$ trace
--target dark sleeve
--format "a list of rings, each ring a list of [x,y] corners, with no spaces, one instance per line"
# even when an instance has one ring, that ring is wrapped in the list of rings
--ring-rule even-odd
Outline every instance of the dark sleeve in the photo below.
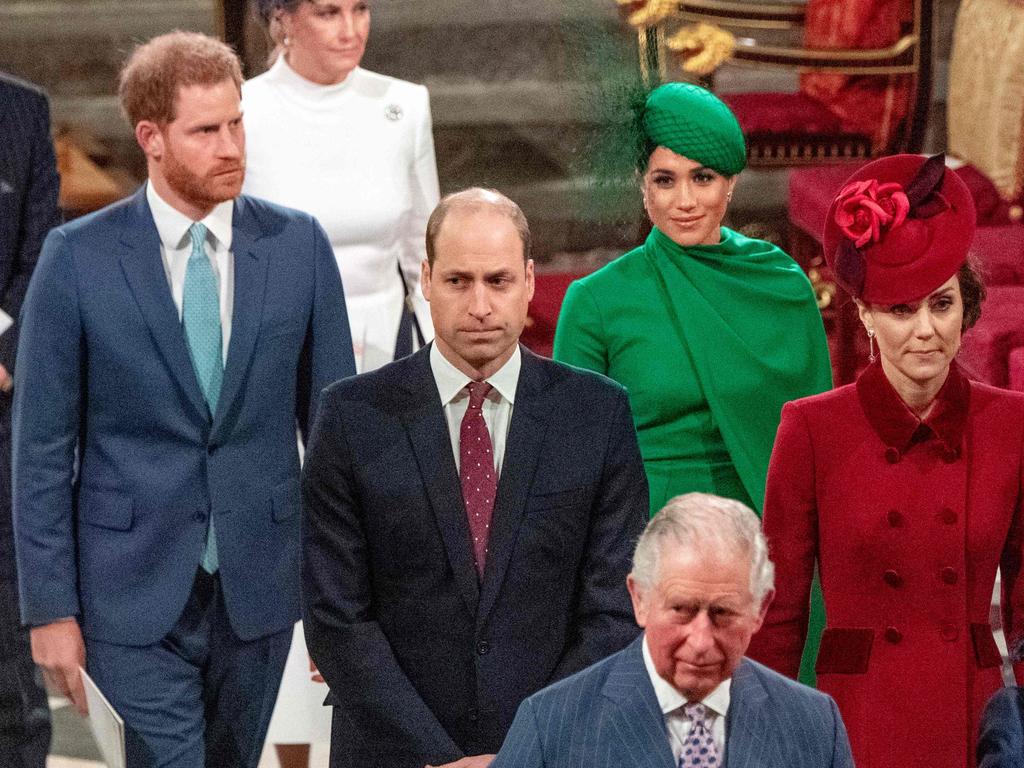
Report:
[[[0,307],[16,322],[0,336],[0,361],[10,372],[14,370],[19,330],[19,315],[30,277],[36,265],[43,242],[50,230],[62,223],[58,200],[59,192],[59,180],[50,129],[49,107],[45,95],[24,91],[35,107],[24,118],[31,124],[29,129],[30,175],[25,184],[25,196],[18,238],[13,251],[14,259],[7,284],[3,286]]]
[[[309,651],[330,689],[334,702],[361,732],[374,735],[372,748],[392,759],[386,763],[397,768],[421,768],[426,763],[439,764],[453,761],[463,756],[400,667],[388,641],[375,618],[368,548],[349,448],[340,412],[346,405],[329,392],[324,395],[309,444],[302,473],[303,506],[303,577],[305,634]]]
[[[646,523],[649,510],[648,486],[626,393],[619,387],[609,421],[611,425],[600,484],[591,515],[587,541],[578,577],[578,587],[570,638],[565,651],[549,682],[565,677],[590,665],[629,644],[639,634],[625,582],[630,567],[633,549]]]
[[[536,717],[535,707],[531,698],[527,698],[520,704],[513,722],[500,750],[489,768],[544,768],[545,762]]]
[[[976,754],[978,768],[1024,768],[1024,726],[1021,721],[1024,714],[1024,704],[1021,688],[1002,688],[994,694],[987,704],[981,717],[979,738],[977,743]]]
[[[313,307],[305,344],[299,361],[296,414],[304,442],[309,439],[309,428],[314,420],[318,394],[333,382],[355,374],[355,364],[344,294],[336,262],[328,239],[319,223],[312,219],[312,244],[315,279]]]
[[[21,338],[22,364],[16,369],[13,408],[12,506],[20,587],[22,620],[27,624],[38,625],[79,614],[72,492],[76,448],[79,435],[82,386],[86,364],[80,317],[76,270],[63,231],[55,230],[47,237],[23,307]]]

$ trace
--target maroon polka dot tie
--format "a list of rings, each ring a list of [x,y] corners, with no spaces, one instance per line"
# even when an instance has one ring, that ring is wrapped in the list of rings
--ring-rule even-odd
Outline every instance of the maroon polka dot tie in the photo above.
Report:
[[[467,385],[469,392],[469,404],[460,426],[460,480],[473,546],[474,556],[478,574],[482,577],[486,560],[490,526],[497,488],[494,453],[490,436],[482,412],[482,403],[493,387],[485,382],[471,382]]]

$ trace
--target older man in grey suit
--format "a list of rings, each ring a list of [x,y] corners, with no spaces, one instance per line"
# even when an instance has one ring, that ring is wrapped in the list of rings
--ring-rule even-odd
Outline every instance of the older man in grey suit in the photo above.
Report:
[[[853,762],[846,732],[835,704],[830,697],[786,678],[743,656],[752,635],[759,629],[773,593],[773,570],[757,516],[740,502],[694,493],[674,498],[651,520],[636,546],[633,569],[627,580],[636,618],[645,633],[624,650],[524,700],[492,768],[552,768],[581,765],[598,768],[628,765],[646,768],[744,768],[852,768]]]

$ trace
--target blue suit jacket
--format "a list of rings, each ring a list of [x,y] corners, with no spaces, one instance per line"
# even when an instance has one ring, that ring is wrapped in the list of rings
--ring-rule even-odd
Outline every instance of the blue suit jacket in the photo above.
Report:
[[[303,471],[306,637],[311,653],[330,688],[335,707],[331,760],[333,768],[420,768],[498,749],[521,701],[529,694],[627,645],[637,634],[625,585],[632,547],[645,522],[648,508],[647,485],[625,390],[610,380],[538,357],[524,350],[492,522],[485,572],[480,582],[473,560],[472,544],[449,432],[426,348],[414,355],[332,386],[325,392]]]
[[[979,768],[1024,768],[1024,690],[1018,687],[1000,689],[989,700],[982,715],[977,750],[977,763]]]
[[[0,308],[15,320],[15,324],[0,336],[0,364],[14,372],[20,308],[44,238],[50,229],[60,224],[58,203],[59,181],[50,133],[49,108],[45,95],[33,86],[0,73],[0,219]],[[0,393],[0,545],[0,579],[14,579],[14,558],[11,526],[9,472],[10,395]]]
[[[538,693],[524,701],[501,750],[491,768],[554,768],[562,767],[613,768],[632,766],[639,768],[676,768],[664,719],[642,658],[642,637],[623,650],[580,673]],[[782,676],[757,663],[744,658],[733,675],[726,724],[725,766],[729,768],[854,768],[846,732],[835,703],[830,697]]]
[[[299,618],[299,464],[295,433],[296,417],[303,426],[312,418],[313,393],[354,370],[345,305],[337,268],[326,236],[312,217],[243,195],[235,200],[233,222],[234,298],[231,337],[217,410],[210,415],[196,378],[160,254],[159,238],[142,188],[130,198],[53,231],[46,240],[24,304],[14,411],[14,514],[23,621],[36,625],[78,615],[86,638],[128,645],[151,644],[169,632],[185,605],[201,557],[210,514],[216,523],[221,580],[231,625],[246,641],[283,629]]]

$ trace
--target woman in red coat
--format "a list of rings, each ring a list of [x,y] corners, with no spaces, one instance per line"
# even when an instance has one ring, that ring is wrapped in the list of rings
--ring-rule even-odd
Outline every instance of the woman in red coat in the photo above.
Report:
[[[872,345],[872,363],[854,384],[785,405],[770,464],[763,521],[776,567],[776,595],[749,655],[786,674],[796,676],[806,633],[809,589],[817,563],[828,618],[817,659],[818,685],[838,702],[859,768],[971,767],[978,719],[987,699],[1002,684],[999,655],[988,620],[996,569],[1001,566],[1004,625],[1012,647],[1021,637],[1024,579],[1019,579],[1024,538],[1021,504],[1024,493],[1024,396],[969,381],[954,362],[962,332],[978,319],[984,289],[966,259],[976,219],[969,192],[955,174],[946,172],[942,159],[903,155],[871,162],[852,177],[832,205],[825,234],[826,255],[844,287],[854,296]],[[1016,666],[1018,680],[1024,679],[1024,665]]]

